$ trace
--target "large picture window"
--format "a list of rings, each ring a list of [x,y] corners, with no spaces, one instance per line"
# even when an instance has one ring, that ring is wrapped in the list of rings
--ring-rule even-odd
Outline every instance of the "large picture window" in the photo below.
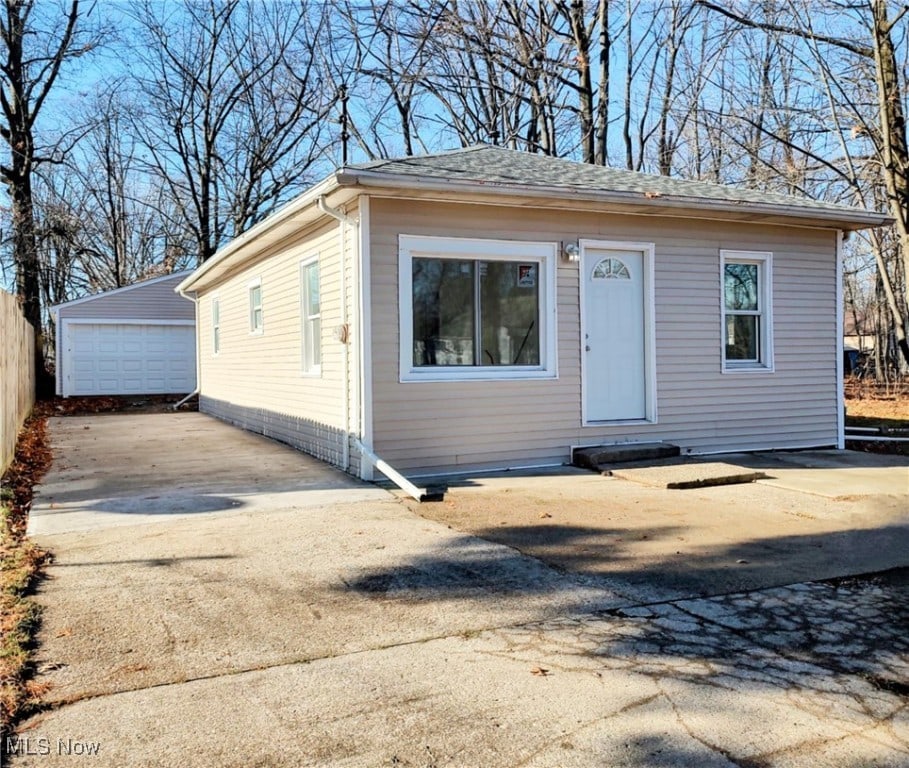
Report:
[[[531,377],[554,374],[554,317],[551,307],[554,292],[555,246],[550,244],[401,236],[401,363],[403,380],[435,380],[452,378]]]
[[[760,252],[722,251],[721,255],[722,295],[723,366],[725,371],[762,369],[772,370],[771,254]]]

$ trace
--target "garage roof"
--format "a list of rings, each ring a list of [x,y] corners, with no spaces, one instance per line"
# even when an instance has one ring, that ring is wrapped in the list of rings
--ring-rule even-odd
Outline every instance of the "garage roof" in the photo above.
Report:
[[[158,277],[145,280],[129,285],[114,289],[97,293],[51,306],[50,309],[54,311],[106,298],[138,289],[143,288],[168,280],[172,280],[176,278],[184,278],[192,274],[193,270],[183,270]]]

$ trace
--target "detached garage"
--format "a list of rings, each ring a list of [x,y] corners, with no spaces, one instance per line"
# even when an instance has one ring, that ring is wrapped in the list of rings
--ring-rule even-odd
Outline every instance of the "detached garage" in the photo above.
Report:
[[[57,330],[56,359],[56,393],[63,396],[88,395],[167,394],[191,392],[196,387],[195,322],[193,302],[175,293],[174,289],[190,272],[180,272],[58,305],[52,308]]]

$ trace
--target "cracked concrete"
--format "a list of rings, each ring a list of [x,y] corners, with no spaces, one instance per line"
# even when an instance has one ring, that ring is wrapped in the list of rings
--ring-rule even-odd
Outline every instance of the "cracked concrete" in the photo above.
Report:
[[[21,725],[16,742],[7,742],[12,766],[566,766],[905,767],[909,759],[909,568],[875,577],[771,586],[793,571],[777,560],[751,575],[754,588],[737,591],[707,568],[696,583],[660,583],[648,562],[632,589],[623,574],[576,566],[568,570],[414,514],[398,501],[373,489],[353,487],[350,502],[312,503],[288,481],[288,467],[306,457],[198,416],[195,444],[160,448],[188,466],[181,491],[191,498],[196,481],[212,491],[219,481],[217,465],[205,467],[179,451],[205,452],[205,438],[246,453],[236,463],[255,465],[258,506],[176,517],[143,515],[141,497],[151,495],[152,473],[132,491],[129,466],[148,462],[117,445],[117,438],[149,425],[126,420],[101,443],[79,445],[93,467],[95,487],[81,486],[79,528],[38,537],[58,555],[38,596],[46,608],[39,652],[40,682],[50,683],[45,710]],[[857,506],[823,501],[824,529],[852,529]],[[350,481],[314,463],[303,468],[315,487]],[[58,447],[56,467],[68,465],[67,443],[56,443],[61,420],[53,420],[51,434]],[[893,527],[895,508],[889,496],[878,526]],[[130,524],[111,508],[132,508],[140,524]],[[223,481],[241,495],[243,487],[228,467]],[[117,504],[91,506],[99,488]],[[716,509],[698,497],[706,527]],[[861,560],[871,571],[881,562],[865,551]],[[602,481],[613,499],[619,495],[617,481]],[[65,490],[65,483],[52,473],[47,486]],[[767,498],[778,501],[786,491],[768,487]],[[749,485],[750,505],[762,491]],[[790,499],[786,509],[811,509]]]

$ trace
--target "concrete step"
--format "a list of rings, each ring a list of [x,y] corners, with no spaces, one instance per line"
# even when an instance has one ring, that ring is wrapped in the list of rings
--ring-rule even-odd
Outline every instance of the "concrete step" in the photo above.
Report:
[[[612,464],[629,462],[644,461],[676,457],[680,455],[680,447],[671,444],[660,442],[649,443],[621,444],[581,448],[574,451],[573,464],[579,467],[600,471]]]
[[[673,463],[662,466],[625,468],[616,468],[609,471],[611,476],[652,487],[671,489],[693,489],[714,486],[750,483],[767,477],[763,472],[738,465],[721,462],[695,462]]]

